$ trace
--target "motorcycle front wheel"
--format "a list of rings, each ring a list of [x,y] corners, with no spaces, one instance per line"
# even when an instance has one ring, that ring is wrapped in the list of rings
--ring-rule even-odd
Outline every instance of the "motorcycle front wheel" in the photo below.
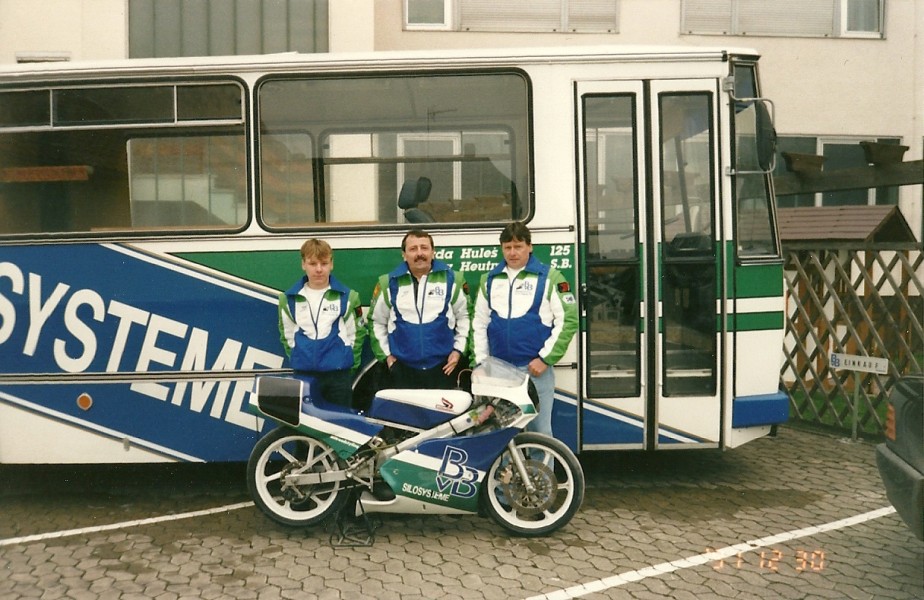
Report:
[[[345,466],[333,450],[325,443],[286,427],[278,427],[259,440],[252,451],[247,466],[247,483],[252,498],[261,511],[280,524],[296,527],[314,525],[333,515],[344,506],[350,492],[341,481],[313,484],[301,484],[290,481],[290,476],[302,474],[319,474],[342,470]]]
[[[568,447],[558,440],[542,434],[531,432],[522,432],[515,437],[512,444],[523,463],[528,476],[525,480],[512,458],[510,446],[496,459],[487,472],[481,491],[480,501],[484,511],[503,527],[516,534],[529,537],[545,535],[567,524],[578,510],[584,498],[584,475],[580,463]]]

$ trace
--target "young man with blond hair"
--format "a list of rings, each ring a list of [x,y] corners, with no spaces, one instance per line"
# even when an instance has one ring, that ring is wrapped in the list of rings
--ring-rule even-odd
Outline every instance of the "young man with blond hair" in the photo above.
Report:
[[[339,282],[331,273],[333,269],[333,252],[329,244],[323,240],[309,239],[301,247],[301,265],[305,275],[288,290],[279,295],[279,325],[281,342],[296,374],[313,377],[322,398],[337,405],[348,407],[352,406],[352,372],[359,367],[366,332],[358,293]]]

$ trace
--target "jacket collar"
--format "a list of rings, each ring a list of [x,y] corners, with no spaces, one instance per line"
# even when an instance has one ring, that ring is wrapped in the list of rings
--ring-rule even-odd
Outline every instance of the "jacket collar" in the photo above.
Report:
[[[541,262],[532,253],[530,256],[526,264],[523,269],[523,271],[534,274],[540,274],[548,269],[548,266]],[[490,272],[491,276],[495,276],[501,273],[506,269],[507,265],[506,261],[502,260],[499,264],[494,267]]]
[[[304,286],[307,284],[308,279],[307,275],[303,275],[301,279],[294,284],[290,289],[285,292],[287,296],[294,296],[299,295]],[[332,275],[330,277],[330,288],[334,291],[340,294],[348,294],[350,290]]]

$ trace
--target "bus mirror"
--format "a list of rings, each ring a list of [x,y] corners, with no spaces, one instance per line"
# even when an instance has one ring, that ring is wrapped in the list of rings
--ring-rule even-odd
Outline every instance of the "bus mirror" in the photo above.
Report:
[[[756,144],[758,164],[761,170],[768,173],[773,171],[775,167],[777,136],[770,110],[768,107],[769,101],[764,99],[755,99],[756,121]]]

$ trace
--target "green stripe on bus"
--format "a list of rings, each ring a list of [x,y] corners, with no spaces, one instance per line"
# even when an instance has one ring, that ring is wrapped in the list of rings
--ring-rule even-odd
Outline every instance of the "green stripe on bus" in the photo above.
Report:
[[[784,313],[781,311],[766,311],[768,312],[740,313],[736,315],[729,315],[729,330],[735,330],[739,332],[750,331],[773,330],[781,330],[784,326]]]
[[[746,298],[773,297],[780,297],[783,293],[783,269],[781,264],[754,264],[735,266],[734,275],[736,283],[734,287],[734,296],[739,299]]]

